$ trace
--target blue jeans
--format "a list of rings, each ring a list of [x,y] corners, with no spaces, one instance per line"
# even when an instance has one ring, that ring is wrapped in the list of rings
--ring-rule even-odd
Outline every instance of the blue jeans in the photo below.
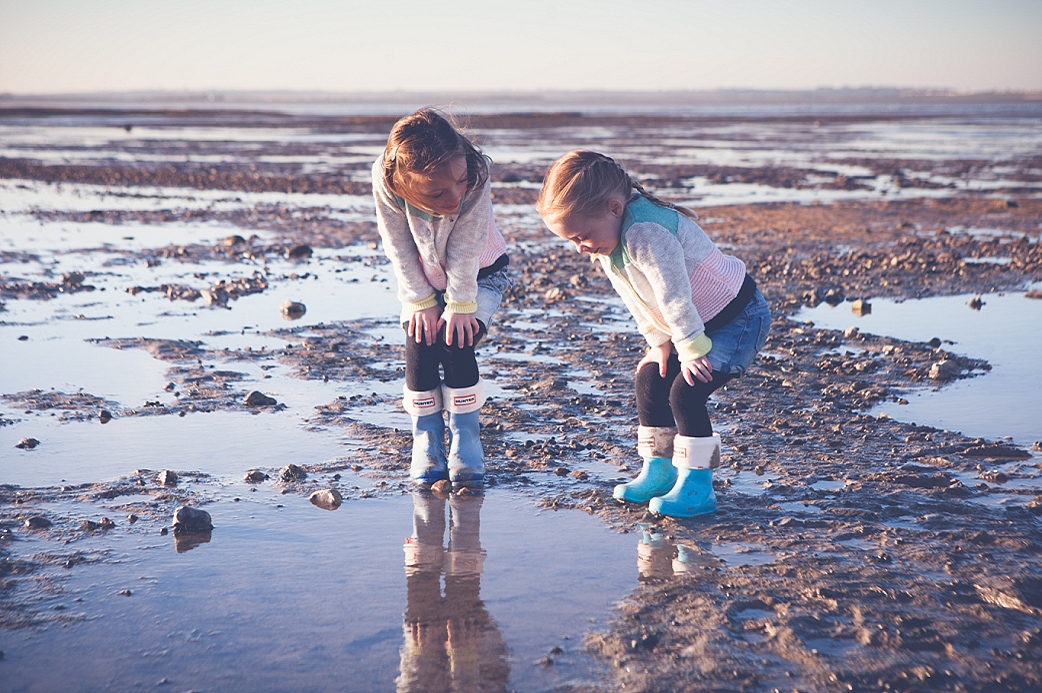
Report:
[[[742,312],[726,325],[705,333],[712,340],[712,347],[707,357],[715,372],[738,376],[742,376],[765,344],[771,325],[770,309],[758,288],[754,295]]]

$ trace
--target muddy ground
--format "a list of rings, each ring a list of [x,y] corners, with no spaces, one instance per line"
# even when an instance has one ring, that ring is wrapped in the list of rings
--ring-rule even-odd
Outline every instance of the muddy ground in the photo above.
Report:
[[[624,478],[640,467],[634,449],[633,369],[644,348],[638,334],[612,304],[578,299],[613,295],[599,268],[524,220],[504,225],[517,284],[483,351],[483,376],[519,397],[492,400],[481,413],[490,484],[524,487],[548,508],[574,508],[597,515],[623,533],[645,524],[644,585],[627,599],[610,629],[589,636],[589,650],[612,665],[613,678],[603,688],[633,691],[914,691],[1042,690],[1042,497],[1025,496],[1005,507],[977,502],[982,496],[1023,492],[979,482],[1038,477],[1041,457],[1010,445],[866,413],[880,402],[896,413],[910,390],[986,375],[989,364],[950,353],[942,342],[911,343],[873,335],[819,329],[793,318],[803,305],[1013,290],[1042,279],[1041,201],[1013,183],[999,195],[959,191],[926,199],[839,201],[829,205],[777,203],[702,208],[703,227],[728,251],[745,260],[776,315],[767,347],[748,375],[715,395],[713,420],[724,435],[725,466],[770,480],[761,496],[741,492],[717,474],[718,511],[689,521],[653,517],[640,506],[619,505],[610,497],[614,480],[592,476],[582,469],[592,460],[611,461]],[[388,320],[287,327],[277,333],[290,343],[277,351],[208,352],[197,342],[136,339],[108,340],[112,348],[144,349],[166,362],[177,405],[110,403],[85,393],[5,393],[9,407],[70,417],[184,415],[221,409],[249,409],[236,362],[286,363],[303,379],[396,381],[402,377],[401,348],[371,338]],[[46,500],[135,497],[135,514],[160,521],[179,502],[201,500],[144,472],[117,482],[31,491],[0,485],[0,617],[8,628],[35,622],[22,576],[33,573],[35,561],[88,562],[98,558],[77,552],[75,536],[104,529],[59,524],[42,529],[69,538],[68,552],[28,560],[11,549],[36,505]],[[321,209],[285,210],[274,204],[242,212],[186,211],[194,219],[231,221],[244,232],[215,246],[172,246],[136,259],[158,263],[220,258],[231,266],[296,253],[305,274],[308,248],[341,248],[378,241],[373,223],[329,219]],[[73,167],[0,159],[0,177],[127,186],[181,186],[228,190],[315,190],[367,194],[363,166],[324,175],[216,164],[206,170],[103,162]],[[313,475],[350,467],[381,482],[385,493],[401,492],[407,433],[364,423],[367,408],[393,406],[393,400],[376,395],[339,398],[315,408],[310,421],[365,443],[353,457],[304,467]],[[805,172],[773,168],[695,167],[636,162],[633,170],[675,192],[693,175],[788,186],[856,187],[848,177],[809,183]],[[494,168],[498,204],[531,205],[542,166],[508,165]],[[1,278],[0,299],[47,299],[62,292],[90,290],[90,277],[72,276],[37,283]],[[39,218],[154,223],[176,221],[150,212],[40,212]],[[705,549],[710,542],[734,544],[774,559],[725,567]],[[235,301],[239,292],[264,291],[264,270],[237,288],[214,283],[211,300]],[[911,180],[931,162],[857,162]],[[548,128],[547,117],[517,117],[475,127]],[[207,300],[175,286],[138,286],[127,290],[164,292],[172,300]],[[592,374],[605,396],[587,395],[572,387],[575,373]],[[1038,161],[1026,160],[1009,176],[1022,183],[1038,179]],[[382,119],[357,119],[334,127],[387,131]],[[278,481],[291,492],[310,493],[317,481]],[[1004,232],[983,238],[951,230],[972,227],[998,228]],[[946,165],[952,174],[988,164],[969,159]],[[277,241],[260,243],[250,229],[275,231]],[[499,354],[541,354],[538,360],[496,359]],[[1006,264],[973,260],[1010,257]]]

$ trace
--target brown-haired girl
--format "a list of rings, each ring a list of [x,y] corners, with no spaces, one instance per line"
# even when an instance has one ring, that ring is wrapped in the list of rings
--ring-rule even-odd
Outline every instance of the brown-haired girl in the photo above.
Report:
[[[580,252],[597,256],[610,281],[635,318],[650,348],[638,364],[635,381],[638,416],[638,449],[644,462],[637,479],[614,488],[615,499],[633,502],[649,502],[651,512],[685,518],[716,510],[711,471],[720,463],[720,437],[712,429],[706,405],[709,395],[729,380],[743,374],[765,342],[771,322],[768,306],[740,259],[724,255],[696,223],[692,211],[667,203],[650,194],[611,158],[591,151],[572,151],[551,164],[536,207],[553,234],[572,242]]]
[[[398,296],[403,305],[401,320],[406,333],[406,377],[403,405],[412,416],[413,443],[410,476],[418,485],[449,479],[455,484],[481,484],[484,473],[483,452],[480,440],[479,410],[484,400],[474,349],[491,325],[492,317],[511,283],[504,239],[494,224],[490,194],[489,160],[440,113],[429,107],[399,120],[392,128],[385,150],[375,162],[372,173],[378,230],[398,280]],[[443,409],[447,411],[451,443],[446,455]]]

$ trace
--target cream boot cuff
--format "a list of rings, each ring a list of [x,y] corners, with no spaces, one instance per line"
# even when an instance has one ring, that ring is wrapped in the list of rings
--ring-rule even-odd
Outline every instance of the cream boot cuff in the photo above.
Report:
[[[479,380],[477,384],[471,387],[463,388],[453,388],[443,385],[442,387],[445,409],[451,413],[458,414],[464,414],[478,411],[485,402],[482,381]]]
[[[655,427],[639,425],[637,435],[637,449],[641,457],[648,458],[659,458],[668,459],[674,456],[674,439],[677,434],[677,427]]]
[[[674,452],[672,460],[673,466],[679,468],[702,469],[713,469],[719,467],[721,463],[720,448],[721,439],[718,433],[714,433],[711,437],[692,437],[677,435],[674,441]]]
[[[403,387],[403,408],[410,414],[416,416],[422,416],[442,411],[442,393],[441,388],[436,388],[432,390],[420,392],[410,390],[408,387]]]

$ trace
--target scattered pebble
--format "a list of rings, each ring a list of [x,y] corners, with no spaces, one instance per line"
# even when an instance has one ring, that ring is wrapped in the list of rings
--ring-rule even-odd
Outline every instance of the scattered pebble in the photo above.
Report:
[[[201,532],[207,532],[213,529],[211,517],[208,512],[184,505],[177,508],[173,516],[173,529],[175,534]]]
[[[40,445],[40,440],[33,438],[24,438],[15,445],[16,448],[27,450],[31,450]]]
[[[251,407],[270,406],[277,404],[277,400],[262,393],[260,391],[254,390],[247,394],[244,400],[244,404]]]
[[[175,472],[168,470],[163,470],[157,477],[157,482],[160,486],[167,487],[172,487],[177,485],[179,480],[178,476]]]
[[[336,489],[322,489],[314,492],[310,495],[309,499],[312,504],[318,507],[328,510],[335,510],[341,506],[343,499],[341,493]]]
[[[307,472],[300,466],[293,464],[289,464],[279,470],[279,479],[284,482],[300,481],[307,478]]]

